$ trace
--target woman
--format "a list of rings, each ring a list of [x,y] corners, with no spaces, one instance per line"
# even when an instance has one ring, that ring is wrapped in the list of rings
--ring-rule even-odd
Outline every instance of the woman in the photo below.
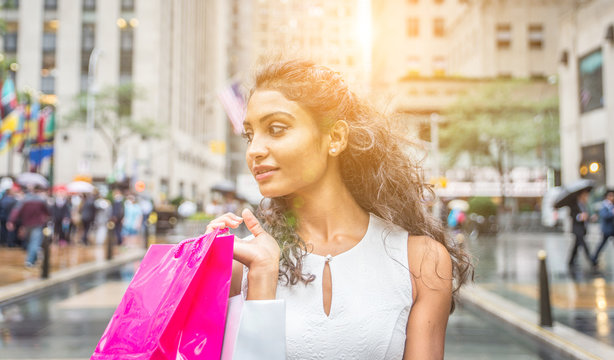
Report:
[[[453,306],[453,295],[471,272],[468,257],[462,250],[449,242],[442,224],[426,210],[427,196],[433,192],[423,181],[420,168],[406,153],[408,142],[401,136],[391,131],[382,116],[356,98],[336,72],[306,61],[288,61],[270,64],[258,73],[247,107],[244,135],[248,143],[246,161],[265,199],[258,210],[260,222],[249,210],[244,210],[241,217],[228,213],[214,220],[208,225],[208,232],[217,227],[237,228],[244,221],[254,239],[235,241],[232,296],[243,292],[247,300],[281,299],[285,302],[287,355],[289,359],[333,358],[372,359],[420,359],[443,358],[446,324]],[[249,269],[244,277],[243,267]]]

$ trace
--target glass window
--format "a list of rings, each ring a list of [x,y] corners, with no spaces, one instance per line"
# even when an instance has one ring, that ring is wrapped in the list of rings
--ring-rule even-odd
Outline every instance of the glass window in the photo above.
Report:
[[[420,58],[415,56],[410,56],[408,59],[407,63],[408,69],[408,75],[411,76],[418,76],[420,72]]]
[[[89,24],[83,24],[82,29],[82,50],[91,50],[94,48],[95,44],[95,24],[91,23],[87,23]]]
[[[496,40],[498,49],[508,49],[511,45],[511,24],[496,24]]]
[[[19,7],[19,0],[0,0],[0,5],[1,5],[3,9],[18,9]]]
[[[41,92],[48,94],[54,94],[55,92],[55,80],[54,76],[45,76],[41,77]]]
[[[446,72],[446,61],[444,57],[434,57],[433,60],[433,75],[436,76],[444,76]]]
[[[442,18],[435,18],[433,24],[433,33],[435,37],[443,37],[445,34],[444,23],[444,19]]]
[[[543,24],[529,24],[528,31],[528,45],[531,50],[539,50],[543,48],[544,35],[543,30]]]
[[[95,11],[96,9],[96,0],[83,0],[83,10],[86,11]]]
[[[407,22],[407,33],[409,37],[415,37],[419,36],[419,19],[417,18],[409,18]]]
[[[44,9],[47,10],[57,10],[57,0],[45,0],[44,3]]]
[[[579,59],[579,91],[580,109],[582,113],[603,107],[603,97],[602,70],[603,58],[601,48],[584,56]]]
[[[55,33],[51,33],[45,32],[44,34],[43,32],[42,44],[43,52],[55,52],[56,46],[56,35]]]
[[[121,31],[120,36],[120,47],[122,51],[131,50],[133,49],[133,31],[130,29],[126,29]]]
[[[124,11],[134,11],[134,0],[122,0],[121,3],[121,10]]]
[[[45,69],[50,70],[55,68],[55,64],[56,60],[55,53],[43,53],[42,60],[42,69]]]
[[[13,32],[9,33],[4,34],[4,52],[9,53],[13,53],[17,52],[17,36],[18,36],[17,32]]]

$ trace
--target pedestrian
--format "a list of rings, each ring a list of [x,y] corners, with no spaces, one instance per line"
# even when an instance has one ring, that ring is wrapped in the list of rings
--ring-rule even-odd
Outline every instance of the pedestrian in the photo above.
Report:
[[[143,217],[143,213],[141,208],[137,202],[133,194],[128,195],[124,204],[124,216],[122,224],[122,235],[124,240],[125,245],[129,245],[133,246],[137,244],[139,234]]]
[[[110,201],[99,195],[95,200],[96,214],[94,222],[95,228],[95,241],[97,245],[102,245],[107,238],[108,229],[107,224],[111,218],[111,214],[112,210]]]
[[[247,209],[243,210],[242,217],[229,213],[215,219],[207,226],[207,232],[219,227],[237,228],[243,221],[254,237],[250,240],[235,240],[232,295],[243,294],[247,300],[277,300],[261,303],[263,313],[270,306],[285,312],[285,319],[262,313],[266,323],[254,323],[254,343],[272,327],[285,328],[287,359],[370,359],[443,358],[446,325],[454,304],[453,295],[471,272],[468,255],[451,241],[443,224],[426,210],[427,198],[433,193],[425,181],[417,161],[409,156],[409,143],[400,132],[393,131],[385,117],[374,110],[350,91],[338,73],[307,61],[297,60],[270,64],[258,74],[247,105],[244,136],[247,142],[246,162],[265,198],[257,210],[258,219]]]
[[[598,267],[598,263],[599,255],[603,249],[607,242],[610,237],[614,235],[614,189],[607,189],[604,200],[602,202],[602,206],[599,211],[599,215],[600,225],[602,233],[602,239],[592,259],[593,266],[596,268]]]
[[[0,246],[5,246],[11,247],[15,246],[15,235],[14,231],[9,231],[6,226],[10,215],[11,211],[16,204],[17,200],[14,194],[14,190],[12,187],[6,189],[0,201]]]
[[[122,236],[122,224],[124,216],[124,198],[122,193],[120,189],[117,188],[113,190],[113,197],[111,213],[111,220],[114,225],[114,231],[118,246],[121,245],[123,241]]]
[[[574,235],[575,240],[569,258],[568,265],[571,270],[576,266],[575,260],[579,248],[582,248],[587,258],[592,265],[593,262],[588,247],[585,241],[585,237],[587,230],[587,222],[589,221],[588,206],[589,190],[585,190],[580,192],[575,201],[570,206],[570,215],[572,219],[572,232]]]
[[[60,192],[56,194],[51,207],[51,212],[54,229],[54,240],[57,241],[60,246],[64,246],[68,244],[69,240],[69,231],[71,219],[71,204],[66,193]]]
[[[95,200],[96,194],[82,194],[82,201],[80,205],[80,217],[83,228],[82,241],[83,245],[89,245],[89,241],[88,236],[89,232],[92,227],[96,215],[96,211]]]
[[[43,229],[49,220],[50,215],[46,200],[39,191],[40,190],[30,185],[23,199],[17,203],[11,212],[7,225],[7,230],[14,230],[15,224],[18,220],[25,230],[28,241],[27,246],[27,257],[25,263],[25,267],[32,267],[36,262],[43,239]]]

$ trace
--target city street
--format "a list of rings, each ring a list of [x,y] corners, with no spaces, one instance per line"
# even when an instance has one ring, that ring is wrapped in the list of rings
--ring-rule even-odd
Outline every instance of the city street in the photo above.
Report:
[[[585,262],[574,278],[567,272],[566,264],[569,236],[562,233],[507,233],[496,236],[483,236],[467,243],[477,259],[476,283],[488,290],[529,309],[537,310],[537,251],[542,248],[548,250],[548,266],[550,271],[553,311],[555,320],[608,344],[614,342],[610,325],[614,319],[614,296],[612,280],[614,276],[614,246],[607,247],[603,255],[603,267],[600,274],[592,274]],[[138,260],[117,268],[102,271],[57,285],[16,300],[0,303],[0,359],[85,359],[90,356],[108,321],[138,266]],[[455,313],[451,316],[447,330],[446,359],[553,359],[564,358],[545,345],[495,318],[461,302]],[[185,237],[181,233],[193,232],[202,225],[178,226],[178,232],[157,240],[175,242]],[[599,300],[599,292],[604,289],[605,306]],[[591,245],[597,239],[589,236]],[[0,248],[0,254],[8,250]]]

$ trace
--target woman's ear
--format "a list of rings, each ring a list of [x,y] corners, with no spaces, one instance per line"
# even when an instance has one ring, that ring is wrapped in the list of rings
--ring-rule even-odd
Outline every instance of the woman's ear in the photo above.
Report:
[[[333,156],[340,154],[347,146],[348,139],[349,135],[349,127],[348,123],[344,120],[337,120],[333,125],[329,133],[330,138],[329,153]]]

